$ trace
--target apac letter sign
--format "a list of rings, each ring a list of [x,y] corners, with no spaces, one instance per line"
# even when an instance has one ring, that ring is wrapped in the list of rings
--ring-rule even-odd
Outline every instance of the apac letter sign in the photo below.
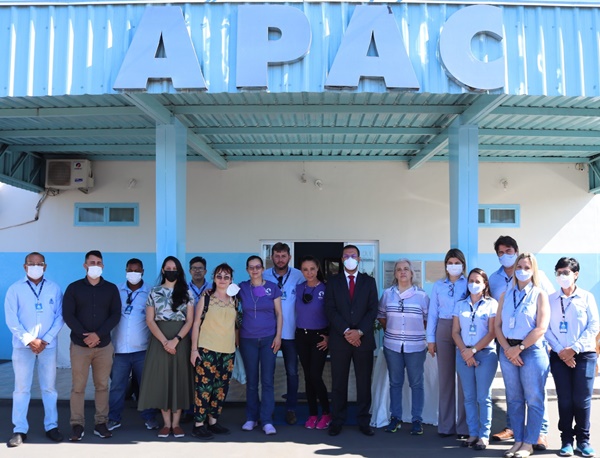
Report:
[[[387,5],[361,5],[356,7],[331,65],[326,71],[325,87],[330,89],[343,88],[356,88],[362,78],[382,78],[388,89],[420,90],[420,84],[392,10]],[[207,90],[207,86],[180,6],[147,7],[141,20],[114,84],[114,90],[145,90],[149,80],[171,80],[175,89]],[[302,61],[311,50],[311,25],[305,14],[295,6],[267,4],[249,4],[237,6],[236,75],[236,86],[241,89],[268,89],[268,67]],[[450,79],[471,90],[492,90],[504,87],[505,56],[490,62],[481,61],[473,54],[471,42],[476,35],[485,34],[498,41],[503,40],[502,9],[492,6],[476,5],[463,8],[452,15],[443,26],[439,39],[439,60]],[[372,43],[377,51],[374,55],[368,55]],[[164,56],[157,56],[162,42]],[[277,39],[271,37],[275,32]]]

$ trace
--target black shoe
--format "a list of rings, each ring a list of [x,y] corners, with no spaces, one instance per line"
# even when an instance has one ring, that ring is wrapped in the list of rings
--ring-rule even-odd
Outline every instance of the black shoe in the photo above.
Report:
[[[197,438],[201,440],[210,440],[214,439],[214,437],[213,433],[209,431],[205,423],[204,425],[200,426],[194,426],[192,429],[192,436]]]
[[[102,423],[100,424],[96,424],[94,430],[94,434],[104,439],[105,438],[111,438],[112,436],[112,432],[108,430],[106,423]]]
[[[230,434],[230,430],[219,423],[218,422],[212,425],[208,424],[208,429],[211,433],[219,435],[228,435]]]
[[[25,442],[27,438],[27,434],[18,432],[13,434],[7,443],[7,446],[11,448],[20,446],[21,445]]]
[[[63,435],[59,432],[58,428],[53,428],[45,432],[47,438],[54,442],[62,442],[64,439]]]
[[[286,424],[293,425],[297,423],[297,418],[294,410],[287,410],[285,417]]]
[[[470,436],[467,434],[457,434],[457,439],[460,440],[465,440],[469,438]]]
[[[367,436],[374,436],[375,432],[373,428],[370,426],[360,426],[359,428],[360,432]]]
[[[329,427],[329,428],[328,432],[329,436],[336,436],[340,434],[342,430],[342,426],[341,425],[332,423]]]
[[[449,437],[454,436],[454,434],[448,433],[438,433],[439,437],[443,438],[447,438]]]
[[[77,424],[72,426],[72,433],[70,437],[70,441],[81,441],[81,440],[84,435],[84,427],[81,425]]]

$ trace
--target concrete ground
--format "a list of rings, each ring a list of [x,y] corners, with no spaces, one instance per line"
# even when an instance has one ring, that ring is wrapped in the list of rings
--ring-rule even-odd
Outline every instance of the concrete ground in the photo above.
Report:
[[[192,424],[182,425],[187,435],[180,439],[158,439],[155,431],[146,430],[132,402],[128,403],[123,415],[122,427],[114,431],[114,436],[109,439],[101,439],[93,434],[93,400],[86,401],[87,426],[83,440],[76,443],[64,442],[56,445],[45,438],[43,426],[43,408],[38,393],[34,390],[28,417],[30,425],[27,442],[20,447],[12,449],[0,447],[0,457],[42,457],[46,458],[71,457],[132,458],[134,453],[144,458],[157,458],[191,456],[197,454],[206,457],[282,457],[288,458],[315,455],[354,457],[387,457],[398,455],[414,458],[427,457],[436,457],[442,454],[446,457],[501,457],[504,450],[510,447],[511,443],[492,443],[484,452],[461,448],[459,441],[454,438],[439,438],[435,426],[425,425],[423,436],[410,436],[408,424],[396,433],[390,434],[378,429],[374,437],[367,437],[361,434],[355,424],[346,425],[338,437],[330,437],[326,431],[307,430],[302,426],[308,414],[306,403],[301,403],[298,411],[299,423],[294,426],[286,425],[283,420],[285,410],[283,404],[278,402],[275,414],[276,435],[267,437],[259,428],[251,432],[243,432],[240,427],[245,420],[244,403],[235,400],[243,393],[243,386],[235,386],[222,414],[221,422],[232,430],[231,435],[217,438],[210,442],[201,442],[190,435]],[[11,413],[13,381],[12,366],[8,364],[1,364],[0,372],[0,440],[7,441],[12,433]],[[59,428],[67,437],[70,431],[68,393],[70,386],[70,370],[60,370],[58,383],[60,387],[59,416]],[[550,399],[548,406],[551,427],[548,439],[550,447],[547,452],[535,452],[536,456],[557,456],[557,451],[560,447],[560,439],[557,428],[558,414],[553,392],[549,390]],[[492,432],[499,431],[504,425],[506,406],[504,402],[501,379],[494,380],[494,407]],[[592,410],[592,443],[600,453],[600,378],[596,378],[596,387]],[[282,379],[282,370],[279,363],[277,381]],[[276,390],[277,400],[281,399],[281,386]],[[94,394],[90,387],[87,398],[92,399]]]

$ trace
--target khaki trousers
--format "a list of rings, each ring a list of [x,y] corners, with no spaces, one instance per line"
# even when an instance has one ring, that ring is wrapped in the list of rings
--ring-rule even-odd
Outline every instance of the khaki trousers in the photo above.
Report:
[[[90,365],[92,369],[93,382],[95,389],[95,424],[102,424],[108,422],[109,404],[109,379],[112,367],[114,348],[111,342],[103,348],[94,348],[84,347],[71,343],[70,351],[72,374],[72,386],[70,404],[71,413],[70,424],[85,426],[84,406],[85,402],[85,389],[88,380]]]

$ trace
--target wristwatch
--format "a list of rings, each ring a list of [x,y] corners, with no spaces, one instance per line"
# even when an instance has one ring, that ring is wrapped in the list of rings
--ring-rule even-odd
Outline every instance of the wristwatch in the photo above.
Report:
[[[520,350],[523,351],[524,351],[526,347],[522,344],[520,344],[519,347]]]
[[[475,347],[472,347],[471,350],[473,354],[476,354],[477,350]]]
[[[358,329],[357,330],[358,332],[360,337],[362,337],[364,334],[362,330]]]

